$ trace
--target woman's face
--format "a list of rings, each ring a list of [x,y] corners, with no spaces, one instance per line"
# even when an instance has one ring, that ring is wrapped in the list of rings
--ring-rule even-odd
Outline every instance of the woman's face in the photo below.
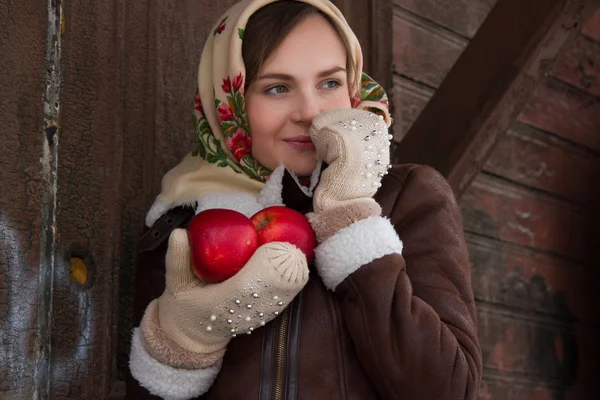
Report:
[[[316,166],[316,155],[314,146],[309,137],[309,131],[313,118],[320,113],[330,109],[351,107],[346,68],[347,62],[347,51],[336,30],[321,15],[315,14],[307,17],[297,25],[265,61],[255,81],[249,85],[246,95],[246,106],[252,137],[252,156],[266,167],[273,170],[282,162],[299,176],[309,176]]]

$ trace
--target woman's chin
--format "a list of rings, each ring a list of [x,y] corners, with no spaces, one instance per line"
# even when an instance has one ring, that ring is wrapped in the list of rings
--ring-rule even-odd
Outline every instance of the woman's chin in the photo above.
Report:
[[[295,161],[283,162],[287,169],[293,172],[296,176],[301,177],[305,177],[310,176],[313,172],[316,166],[316,159],[310,160],[302,160],[302,162]]]

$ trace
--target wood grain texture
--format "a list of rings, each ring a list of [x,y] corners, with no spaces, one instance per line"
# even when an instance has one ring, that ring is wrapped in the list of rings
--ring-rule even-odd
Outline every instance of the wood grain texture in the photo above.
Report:
[[[550,319],[540,318],[534,315],[522,315],[480,305],[478,315],[479,334],[484,364],[484,384],[480,393],[480,399],[574,399],[596,399],[600,394],[600,389],[597,384],[595,371],[599,369],[600,344],[597,339],[600,332],[597,326],[568,322],[558,323]]]
[[[46,136],[44,130],[43,94],[45,87],[45,67],[47,16],[47,1],[28,1],[0,0],[0,11],[3,21],[0,25],[0,80],[1,84],[0,117],[2,124],[0,152],[0,398],[32,398],[35,389],[34,372],[38,355],[36,346],[38,317],[42,314],[39,275],[40,271],[42,194],[49,190],[48,183],[42,180],[41,159]]]
[[[364,71],[372,77],[386,89],[390,88],[392,83],[392,49],[394,37],[390,34],[392,30],[392,5],[390,1],[384,0],[337,0],[332,1],[341,11],[361,44],[363,55]]]
[[[394,0],[394,4],[400,7],[468,38],[473,37],[475,33],[494,5],[497,0],[459,0],[455,1],[433,0]]]
[[[558,54],[563,44],[578,33],[576,28],[590,9],[584,0],[538,0],[526,3],[515,0],[502,0],[497,3],[460,57],[394,152],[392,159],[432,165],[447,177],[456,194],[460,196],[476,174],[480,171],[500,135],[504,132],[534,89],[545,77],[545,65]]]
[[[596,152],[600,152],[600,111],[600,101],[579,91],[575,90],[554,80],[547,80],[544,85],[540,85],[526,105],[518,118],[520,121],[587,147]]]
[[[434,88],[439,86],[468,43],[466,39],[450,34],[439,27],[414,15],[407,13],[401,9],[394,8],[393,31],[394,41],[393,60],[395,73]]]
[[[120,88],[121,82],[120,9],[116,3],[97,1],[71,1],[63,5],[64,30],[62,37],[61,127],[58,145],[57,202],[56,226],[57,238],[54,269],[51,376],[49,399],[104,399],[110,393],[113,369],[112,357],[116,339],[112,327],[116,325],[114,310],[119,301],[115,296],[120,258],[118,251],[120,239],[120,205],[122,138],[121,126]],[[69,258],[76,255],[86,261],[89,281],[83,286],[69,279]]]
[[[514,122],[505,135],[501,137],[486,164],[484,170],[518,183],[548,192],[569,201],[582,205],[592,206],[600,203],[600,186],[593,184],[600,181],[600,157],[583,150],[578,146],[554,136],[530,127],[521,123]]]
[[[527,386],[537,386],[566,389],[573,386],[577,378],[576,374],[579,352],[577,337],[577,329],[584,329],[572,323],[557,323],[552,320],[543,318],[535,318],[531,315],[511,312],[501,308],[495,308],[479,305],[478,310],[478,327],[485,374],[500,378],[511,378],[517,383]]]
[[[402,140],[422,110],[430,99],[434,92],[433,90],[395,74],[394,77],[393,90],[391,95],[394,106],[393,116],[394,122],[392,126],[394,138],[394,141],[399,142]]]
[[[598,215],[569,203],[544,194],[520,187],[491,176],[479,174],[461,200],[465,231],[562,256],[589,265],[597,262],[596,253],[600,236],[600,228],[596,222]]]
[[[472,283],[475,299],[483,303],[510,308],[511,310],[538,315],[543,315],[558,322],[576,320],[591,324],[597,324],[600,320],[596,305],[600,300],[600,293],[596,285],[600,278],[600,269],[569,261],[553,255],[474,234],[466,234],[471,264]]]
[[[583,90],[594,96],[600,97],[600,42],[595,42],[582,35],[578,35],[561,54],[555,61],[550,72],[551,75],[559,79]]]
[[[564,391],[541,387],[536,387],[521,385],[515,385],[514,379],[506,378],[494,379],[490,377],[490,372],[485,370],[486,378],[481,385],[479,399],[484,400],[508,399],[515,400],[554,400],[564,398],[565,394]]]

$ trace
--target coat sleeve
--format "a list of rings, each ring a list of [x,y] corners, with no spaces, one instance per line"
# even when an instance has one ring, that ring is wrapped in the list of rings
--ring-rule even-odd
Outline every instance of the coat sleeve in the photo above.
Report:
[[[481,352],[478,340],[475,304],[470,283],[468,256],[462,228],[461,214],[451,190],[445,179],[432,168],[417,166],[395,184],[401,188],[393,206],[388,222],[402,241],[402,253],[386,251],[383,256],[372,260],[351,273],[336,286],[335,293],[340,301],[342,314],[362,365],[382,397],[388,399],[475,399],[478,394],[482,367]]]

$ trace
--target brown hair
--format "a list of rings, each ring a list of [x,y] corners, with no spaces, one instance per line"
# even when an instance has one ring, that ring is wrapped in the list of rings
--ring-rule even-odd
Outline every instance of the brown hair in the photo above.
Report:
[[[246,79],[245,84],[246,88],[257,79],[260,70],[265,60],[270,56],[289,33],[306,17],[313,14],[321,15],[339,32],[330,18],[315,7],[309,4],[292,0],[282,0],[270,4],[260,9],[250,16],[244,32],[242,47],[242,56],[246,69]],[[352,65],[349,54],[348,56],[348,66]]]

